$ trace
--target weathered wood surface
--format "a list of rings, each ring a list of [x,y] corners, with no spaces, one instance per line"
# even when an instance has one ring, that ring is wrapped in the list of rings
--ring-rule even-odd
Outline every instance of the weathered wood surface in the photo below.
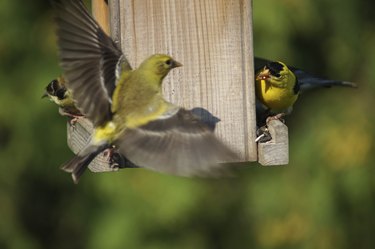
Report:
[[[255,141],[255,103],[253,77],[253,53],[251,0],[118,0],[113,0],[109,3],[118,5],[121,15],[119,24],[111,21],[111,25],[120,25],[113,30],[120,30],[115,34],[120,35],[122,49],[133,67],[137,66],[147,57],[156,53],[166,53],[171,55],[185,66],[174,70],[167,77],[164,82],[164,95],[171,102],[190,109],[198,107],[208,110],[197,109],[196,114],[201,115],[203,119],[213,121],[215,117],[219,119],[216,128],[216,133],[220,137],[240,154],[242,161],[257,161],[257,147]]]
[[[104,31],[108,34],[110,34],[110,28],[109,9],[108,2],[105,0],[92,0],[92,14],[95,19],[100,25],[103,30]]]
[[[67,142],[70,149],[76,154],[87,144],[93,129],[92,123],[84,118],[82,118],[73,126],[68,123],[67,126]],[[89,168],[92,172],[99,172],[114,171],[118,169],[118,167],[111,167],[106,156],[102,152],[90,163]]]
[[[289,158],[288,135],[288,128],[285,124],[278,120],[271,120],[268,124],[268,129],[271,136],[273,139],[265,143],[258,143],[258,160],[261,165],[266,166],[272,166],[285,165],[289,163]]]
[[[70,149],[76,154],[82,150],[89,141],[91,134],[93,130],[93,126],[91,122],[85,118],[80,118],[76,124],[72,125],[68,121],[67,125],[67,143]],[[138,166],[133,164],[125,158],[113,151],[114,154],[111,158],[112,161],[109,161],[109,157],[104,152],[100,154],[92,161],[88,167],[93,172],[105,172],[116,171],[120,168],[133,168]]]

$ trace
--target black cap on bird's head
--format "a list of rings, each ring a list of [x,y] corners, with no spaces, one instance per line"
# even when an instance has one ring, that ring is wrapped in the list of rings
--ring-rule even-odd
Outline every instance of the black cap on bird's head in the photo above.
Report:
[[[272,62],[268,62],[257,76],[256,79],[257,80],[266,80],[270,78],[271,78],[271,76],[278,78],[281,76],[281,72],[284,70],[286,66],[283,63],[274,61]]]
[[[280,77],[280,72],[283,70],[284,66],[285,65],[283,65],[279,62],[268,62],[266,66],[264,67],[269,70],[271,75],[278,77]]]
[[[55,96],[60,100],[65,98],[65,94],[67,90],[59,81],[58,79],[54,79],[47,85],[45,93],[42,95],[42,99],[43,98],[50,96]]]

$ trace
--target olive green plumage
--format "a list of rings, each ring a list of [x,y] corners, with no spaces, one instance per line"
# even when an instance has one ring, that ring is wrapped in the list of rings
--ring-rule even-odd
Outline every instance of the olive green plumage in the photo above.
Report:
[[[237,155],[215,136],[212,130],[191,112],[166,101],[162,95],[162,81],[172,69],[182,65],[168,55],[158,54],[149,57],[135,69],[132,68],[119,48],[103,31],[95,21],[88,13],[81,1],[73,0],[60,1],[54,0],[53,4],[56,14],[58,42],[62,69],[67,80],[67,86],[73,93],[74,102],[83,115],[93,122],[95,128],[90,141],[85,148],[72,159],[63,165],[62,169],[72,174],[73,179],[76,184],[90,162],[102,151],[115,146],[118,151],[133,163],[140,166],[162,172],[184,176],[216,176],[223,173],[224,168],[221,162],[237,160]]]

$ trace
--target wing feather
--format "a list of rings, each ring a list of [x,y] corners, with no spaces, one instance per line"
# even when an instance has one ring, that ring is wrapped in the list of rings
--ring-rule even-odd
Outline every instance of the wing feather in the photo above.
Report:
[[[120,63],[123,70],[131,70],[130,65],[120,50],[110,37],[109,38],[87,11],[81,0],[51,0],[56,13],[57,30],[59,51],[60,51],[61,66],[67,79],[67,87],[72,91],[74,100],[77,107],[96,127],[111,119],[112,114],[111,109],[112,96],[116,83]]]
[[[160,119],[151,122],[139,128],[125,131],[123,137],[119,139],[116,145],[124,156],[137,165],[158,171],[183,176],[216,176],[225,173],[224,165],[219,163],[238,161],[237,155],[215,136],[210,127],[204,123],[190,111],[181,108],[177,113],[168,118]]]

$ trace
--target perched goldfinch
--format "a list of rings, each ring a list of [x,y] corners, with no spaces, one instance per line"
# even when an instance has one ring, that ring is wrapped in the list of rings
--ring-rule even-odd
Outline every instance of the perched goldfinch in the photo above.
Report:
[[[257,103],[257,112],[258,124],[264,124],[265,118],[271,115],[277,115],[277,117],[291,113],[294,104],[297,100],[300,94],[306,91],[316,88],[337,86],[352,87],[358,87],[355,83],[344,81],[332,80],[320,78],[312,75],[294,67],[290,67],[281,62],[273,62],[258,58],[255,58],[255,68],[256,72],[255,81],[256,94],[257,100],[261,103]]]
[[[75,107],[71,91],[68,90],[65,85],[65,79],[61,76],[56,79],[52,80],[47,86],[45,90],[45,92],[42,98],[47,97],[53,102],[58,105],[59,109],[59,113],[64,116],[67,116],[76,119],[82,116],[82,115],[79,110]]]
[[[102,151],[113,146],[123,155],[133,163],[139,166],[162,172],[184,176],[215,176],[221,173],[223,166],[219,163],[236,160],[236,154],[215,136],[212,129],[189,111],[168,102],[163,98],[161,88],[164,77],[174,68],[182,65],[169,56],[161,54],[152,55],[139,65],[137,69],[132,70],[124,55],[114,42],[106,35],[93,18],[89,14],[80,0],[69,0],[61,1],[53,0],[53,6],[56,12],[57,32],[61,63],[67,82],[68,88],[72,90],[75,103],[78,109],[93,123],[95,128],[90,141],[85,148],[72,159],[63,165],[61,169],[72,173],[73,182],[77,183],[90,162]]]

